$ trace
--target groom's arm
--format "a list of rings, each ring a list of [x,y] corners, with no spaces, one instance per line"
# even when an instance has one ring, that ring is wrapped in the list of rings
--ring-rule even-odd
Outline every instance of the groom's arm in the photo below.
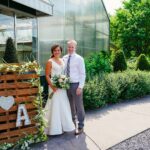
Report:
[[[83,89],[85,82],[86,76],[85,65],[84,60],[81,56],[79,63],[79,88]]]

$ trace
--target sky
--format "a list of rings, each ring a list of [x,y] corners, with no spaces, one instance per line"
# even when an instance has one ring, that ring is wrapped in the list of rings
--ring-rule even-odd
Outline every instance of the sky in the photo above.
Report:
[[[122,2],[125,0],[103,0],[106,8],[109,14],[113,15],[114,13],[115,15],[115,9],[117,9],[121,7],[122,7]]]

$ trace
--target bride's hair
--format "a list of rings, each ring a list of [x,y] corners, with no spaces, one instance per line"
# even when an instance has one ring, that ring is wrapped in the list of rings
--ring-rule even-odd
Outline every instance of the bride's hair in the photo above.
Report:
[[[62,53],[62,47],[58,44],[56,44],[52,46],[51,49],[51,55],[52,53],[51,58],[55,57],[54,56],[54,54],[53,53],[56,48],[59,47]]]

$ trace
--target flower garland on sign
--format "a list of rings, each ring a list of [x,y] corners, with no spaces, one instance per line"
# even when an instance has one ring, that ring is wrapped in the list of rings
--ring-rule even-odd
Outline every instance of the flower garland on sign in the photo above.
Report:
[[[0,72],[5,73],[6,72],[23,73],[27,72],[34,71],[38,74],[40,74],[41,69],[37,62],[35,61],[31,62],[30,60],[29,62],[21,64],[22,65],[18,64],[7,64],[9,63],[0,64]]]
[[[43,89],[41,86],[40,82],[40,78],[36,79],[32,79],[28,81],[33,84],[31,85],[33,86],[37,86],[39,90],[37,98],[34,101],[35,106],[39,109],[37,109],[37,114],[34,119],[38,123],[39,127],[38,129],[38,133],[35,135],[30,134],[25,136],[25,137],[20,139],[18,142],[14,143],[8,143],[0,144],[0,150],[6,150],[11,148],[15,150],[15,149],[19,149],[24,150],[30,149],[30,144],[45,141],[47,140],[47,136],[44,133],[45,124],[45,120],[43,118],[44,112],[42,106],[42,95]],[[20,74],[29,72],[33,71],[38,75],[40,75],[41,69],[41,68],[36,61],[32,61],[34,62],[29,62],[21,64],[0,64],[0,73],[4,73],[4,74],[8,72],[18,73]]]

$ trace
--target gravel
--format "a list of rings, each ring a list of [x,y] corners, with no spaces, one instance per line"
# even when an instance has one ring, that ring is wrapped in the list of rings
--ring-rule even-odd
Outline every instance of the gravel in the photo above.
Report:
[[[117,144],[114,146],[106,150],[150,150],[150,129],[148,129],[136,135],[125,140],[118,144]]]

